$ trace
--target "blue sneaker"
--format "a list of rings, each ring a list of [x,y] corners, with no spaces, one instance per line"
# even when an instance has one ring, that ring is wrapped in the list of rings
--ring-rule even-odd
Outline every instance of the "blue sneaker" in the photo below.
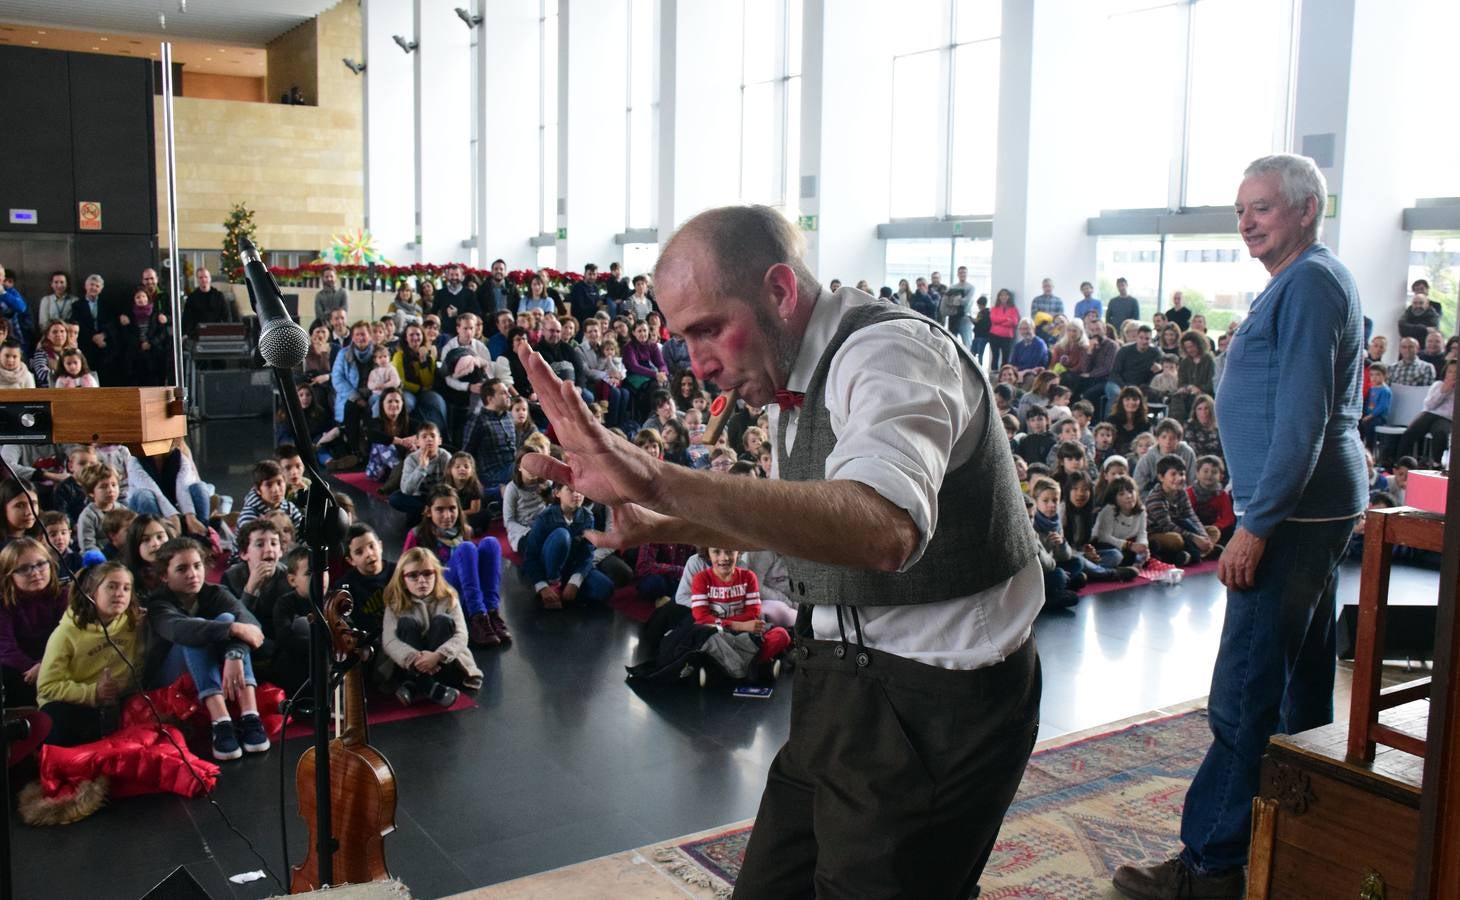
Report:
[[[236,734],[234,723],[230,720],[221,720],[212,724],[212,753],[214,758],[221,761],[234,760],[240,758],[243,753]]]
[[[243,750],[249,753],[262,753],[268,751],[271,745],[260,718],[257,714],[246,714],[239,719],[239,728]]]

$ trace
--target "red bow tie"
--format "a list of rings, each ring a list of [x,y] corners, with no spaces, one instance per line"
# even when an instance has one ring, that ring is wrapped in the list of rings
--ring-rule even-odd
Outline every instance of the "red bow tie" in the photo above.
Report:
[[[805,393],[786,390],[777,390],[774,395],[776,404],[781,408],[786,408],[799,409],[804,405],[805,397]]]

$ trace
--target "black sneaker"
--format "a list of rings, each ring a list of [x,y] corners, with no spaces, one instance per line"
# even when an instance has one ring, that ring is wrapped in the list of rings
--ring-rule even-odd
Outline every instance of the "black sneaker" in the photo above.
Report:
[[[212,753],[214,758],[221,761],[235,760],[243,755],[232,720],[221,720],[212,724]]]
[[[448,708],[454,704],[458,698],[459,692],[454,688],[437,682],[430,692],[430,699],[440,706]]]
[[[408,707],[414,704],[417,698],[416,693],[412,685],[408,683],[403,683],[397,687],[394,693],[395,698],[403,706]]]
[[[1121,582],[1128,582],[1136,578],[1139,574],[1139,570],[1131,566],[1119,566],[1114,570],[1116,579]]]
[[[268,751],[271,745],[260,718],[257,714],[245,714],[239,720],[238,729],[243,751],[250,753],[262,753]]]
[[[1114,885],[1121,894],[1133,900],[1230,900],[1239,900],[1246,895],[1245,877],[1242,868],[1223,873],[1201,874],[1189,869],[1180,858],[1173,858],[1156,865],[1146,866],[1122,865],[1116,871],[1113,878]]]

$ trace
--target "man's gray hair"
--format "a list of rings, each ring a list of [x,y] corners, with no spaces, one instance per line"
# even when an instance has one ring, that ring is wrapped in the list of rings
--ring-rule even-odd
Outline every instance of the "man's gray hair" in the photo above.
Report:
[[[1255,159],[1245,170],[1244,177],[1251,177],[1274,173],[1279,176],[1281,193],[1288,206],[1303,209],[1309,197],[1314,198],[1316,214],[1310,230],[1310,238],[1316,241],[1321,235],[1327,200],[1326,179],[1312,158],[1296,154],[1275,154]]]
[[[99,274],[92,274],[87,276],[84,283],[96,282],[103,285],[105,284],[105,279]]]

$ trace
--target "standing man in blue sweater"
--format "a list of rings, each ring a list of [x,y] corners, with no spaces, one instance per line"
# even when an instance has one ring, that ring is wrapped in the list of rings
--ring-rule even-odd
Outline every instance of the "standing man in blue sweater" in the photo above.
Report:
[[[1214,741],[1186,796],[1181,833],[1184,848],[1179,856],[1153,867],[1122,866],[1114,876],[1115,887],[1131,899],[1244,897],[1251,803],[1258,789],[1260,759],[1271,734],[1293,734],[1332,722],[1335,664],[1334,601],[1338,566],[1355,520],[1366,505],[1366,470],[1359,435],[1363,318],[1355,282],[1348,271],[1319,240],[1327,192],[1324,178],[1310,158],[1285,154],[1259,158],[1248,167],[1235,200],[1239,229],[1250,255],[1260,260],[1272,277],[1231,342],[1218,408],[1239,525],[1220,560],[1219,576],[1230,592],[1208,705]]]

